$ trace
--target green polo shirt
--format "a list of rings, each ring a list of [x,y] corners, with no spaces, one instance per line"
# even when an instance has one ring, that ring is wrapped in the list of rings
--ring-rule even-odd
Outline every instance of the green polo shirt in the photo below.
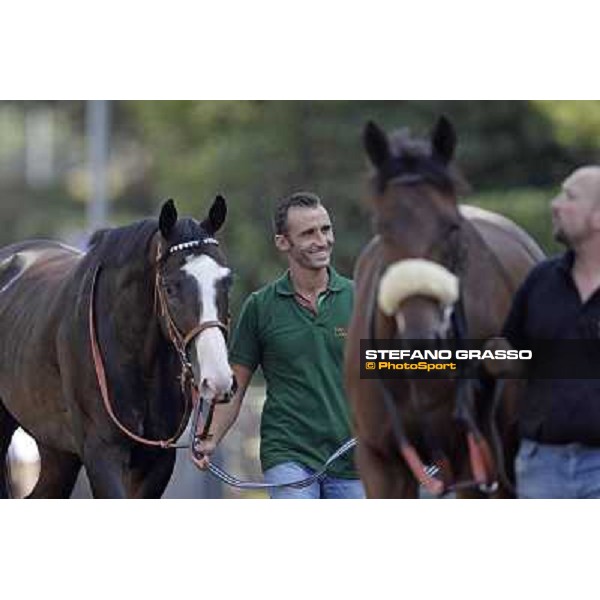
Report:
[[[231,342],[230,363],[243,365],[252,370],[261,365],[266,382],[267,394],[261,420],[261,436],[260,457],[263,471],[283,462],[294,461],[317,470],[341,444],[352,437],[348,404],[344,393],[343,372],[344,345],[353,304],[353,283],[330,268],[328,288],[318,297],[318,315],[296,302],[288,271],[275,281],[250,295],[243,305]],[[352,453],[348,453],[334,463],[328,471],[331,475],[342,478],[357,478]]]

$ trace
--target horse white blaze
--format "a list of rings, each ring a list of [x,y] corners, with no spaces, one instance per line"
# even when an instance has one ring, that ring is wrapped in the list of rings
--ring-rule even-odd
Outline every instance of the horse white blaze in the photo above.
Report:
[[[218,397],[231,390],[233,375],[229,365],[227,347],[222,331],[216,328],[208,328],[195,338],[194,342],[197,360],[201,372],[199,384],[204,386],[203,393],[211,393]],[[230,270],[220,265],[212,258],[206,255],[191,257],[182,268],[185,273],[195,278],[198,287],[201,306],[201,318],[199,324],[209,321],[218,321],[218,314],[216,300],[216,287],[218,282],[230,274]]]

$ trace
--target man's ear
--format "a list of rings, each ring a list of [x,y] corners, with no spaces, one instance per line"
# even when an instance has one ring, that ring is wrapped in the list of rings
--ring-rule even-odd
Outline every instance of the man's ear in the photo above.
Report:
[[[290,243],[286,235],[280,234],[276,234],[274,238],[275,245],[278,250],[282,252],[287,252],[290,248]]]

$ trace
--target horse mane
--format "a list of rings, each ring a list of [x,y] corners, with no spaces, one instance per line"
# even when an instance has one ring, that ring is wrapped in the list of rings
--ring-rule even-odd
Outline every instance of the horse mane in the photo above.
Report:
[[[385,178],[389,181],[397,176],[412,175],[418,175],[442,190],[455,196],[466,196],[471,190],[469,184],[452,161],[447,167],[436,161],[432,157],[432,148],[430,140],[413,136],[409,128],[401,128],[393,131],[389,136],[390,151],[394,159],[393,173]],[[381,172],[375,171],[371,174],[370,181],[371,185],[381,191]]]
[[[159,228],[158,220],[154,218],[148,218],[126,226],[99,230],[93,233],[88,244],[88,254],[93,263],[102,263],[103,266],[120,268],[146,257],[153,237]],[[208,237],[207,233],[196,219],[188,218],[178,219],[169,239],[169,246],[175,245]]]
[[[146,219],[127,226],[98,230],[91,237],[88,244],[87,253],[93,263],[102,263],[103,266],[119,268],[137,261],[146,255],[151,239],[158,229],[158,221],[154,219]]]

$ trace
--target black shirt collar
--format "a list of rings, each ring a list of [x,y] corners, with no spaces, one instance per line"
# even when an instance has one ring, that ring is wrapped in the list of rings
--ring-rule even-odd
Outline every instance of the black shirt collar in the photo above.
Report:
[[[575,254],[573,250],[569,249],[569,250],[565,251],[558,261],[558,267],[562,270],[569,274],[571,274],[573,266],[575,259]]]

